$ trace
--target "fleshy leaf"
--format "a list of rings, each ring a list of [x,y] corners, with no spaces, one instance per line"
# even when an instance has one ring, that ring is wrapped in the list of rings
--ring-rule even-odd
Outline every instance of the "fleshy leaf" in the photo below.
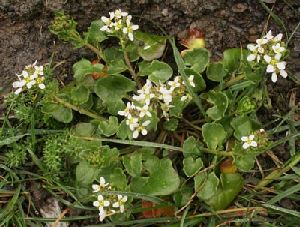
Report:
[[[93,44],[97,44],[103,41],[108,38],[105,32],[100,30],[101,27],[105,25],[104,24],[101,20],[95,20],[97,21],[92,21],[90,27],[88,28],[88,32],[85,33],[85,38],[89,43]]]
[[[208,116],[212,119],[215,120],[219,120],[223,118],[227,109],[229,102],[228,98],[225,94],[220,91],[213,91],[213,90],[207,93],[208,96],[207,101],[213,104],[214,106],[210,108],[206,111]]]
[[[183,58],[186,66],[190,67],[190,68],[199,73],[202,73],[206,68],[209,63],[209,60],[210,54],[208,50],[204,48],[196,48],[192,50],[187,52],[184,56]]]
[[[127,172],[133,177],[138,177],[141,175],[142,167],[142,153],[141,153],[136,152],[131,154],[123,156],[123,164]]]
[[[183,161],[183,169],[186,176],[190,177],[197,173],[200,169],[204,167],[204,165],[201,159],[201,158],[194,159],[192,156],[188,156],[190,157],[186,157]]]
[[[219,179],[218,178],[213,171],[212,173],[210,173],[205,181],[205,182],[203,186],[199,192],[198,192],[197,196],[201,199],[205,201],[215,196],[216,196],[218,188],[219,183]]]
[[[242,136],[246,136],[250,134],[252,131],[252,123],[249,117],[245,115],[240,115],[242,116],[238,116],[232,119],[231,124],[231,125],[234,129],[234,135],[237,139],[241,139]]]
[[[119,75],[114,75],[107,77],[98,79],[95,85],[94,91],[104,102],[108,102],[125,97],[128,92],[132,91],[135,87],[135,82],[123,76]]]
[[[212,80],[213,81],[219,82],[223,81],[223,79],[226,75],[226,71],[225,71],[222,63],[220,62],[216,63],[211,63],[207,68],[207,75],[208,79]]]
[[[77,81],[81,81],[86,77],[84,76],[97,72],[95,73],[99,73],[102,71],[103,67],[103,65],[98,63],[96,64],[92,64],[89,60],[85,59],[83,59],[77,62],[73,65],[74,77]]]
[[[195,155],[199,156],[201,153],[200,149],[199,148],[199,141],[198,141],[192,136],[188,137],[184,142],[183,147],[184,152],[183,150],[183,155],[186,157],[193,155]]]
[[[218,147],[222,146],[223,143],[227,135],[227,134],[223,127],[220,123],[205,123],[202,127],[202,134],[203,138],[209,149],[215,150]]]
[[[149,61],[160,58],[162,56],[165,49],[166,43],[166,38],[162,36],[159,36],[151,34],[145,33],[138,31],[137,33],[136,31],[135,38],[144,44],[138,47],[138,52],[141,57],[145,60]]]
[[[172,68],[167,64],[163,62],[156,60],[154,60],[150,63],[145,61],[139,64],[140,75],[143,76],[148,76],[149,79],[153,82],[157,84],[161,83],[159,82],[164,82],[166,81],[172,76],[173,72]]]
[[[71,98],[74,103],[74,104],[79,105],[86,103],[89,100],[90,90],[83,86],[79,86],[74,88],[71,90]]]
[[[228,49],[223,52],[223,65],[225,70],[229,73],[231,73],[238,70],[240,66],[241,59],[246,57],[246,55],[247,51],[240,48],[231,48],[233,49]]]
[[[110,116],[108,120],[106,122],[105,120],[101,121],[98,122],[98,129],[100,134],[108,137],[114,135],[117,131],[119,127],[118,120],[118,118],[113,116]]]
[[[171,160],[164,158],[165,159],[160,159],[154,156],[152,158],[148,158],[144,163],[144,167],[147,171],[149,175],[148,177],[136,177],[132,179],[131,186],[131,190],[135,192],[143,193],[149,195],[167,195],[171,194],[176,191],[179,185],[180,181],[177,172],[173,169]]]

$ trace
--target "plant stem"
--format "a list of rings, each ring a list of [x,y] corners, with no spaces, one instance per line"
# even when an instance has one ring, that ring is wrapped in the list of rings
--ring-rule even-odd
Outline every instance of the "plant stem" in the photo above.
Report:
[[[290,169],[296,165],[300,162],[300,154],[296,154],[298,155],[293,156],[288,163],[283,168],[277,169],[272,172],[258,183],[255,188],[256,189],[260,189],[266,186],[273,181],[277,179],[283,174],[290,170]]]
[[[138,78],[138,76],[132,66],[127,52],[124,49],[124,59],[130,73],[133,79],[136,83],[139,89],[142,87],[142,86]]]
[[[137,146],[147,147],[160,148],[177,151],[184,152],[183,148],[170,145],[166,144],[154,143],[155,142],[141,141],[124,140],[114,139],[105,138],[85,137],[80,137],[74,136],[74,137],[92,141],[111,142],[113,143],[130,145]],[[200,150],[206,153],[209,153],[214,154],[220,156],[227,156],[231,157],[232,156],[232,152],[220,151],[212,150],[205,148],[201,147]]]
[[[239,75],[237,76],[232,78],[224,84],[223,89],[224,89],[231,86],[232,85],[238,82],[243,79],[244,79],[245,76],[242,74],[243,75]]]
[[[84,109],[74,105],[56,96],[54,96],[54,100],[59,103],[66,107],[67,108],[69,108],[80,113],[81,114],[88,116],[95,119],[104,120],[104,118],[96,114]]]
[[[103,58],[103,53],[101,49],[99,49],[88,43],[87,43],[84,45],[95,53],[97,54],[98,58],[104,59]]]

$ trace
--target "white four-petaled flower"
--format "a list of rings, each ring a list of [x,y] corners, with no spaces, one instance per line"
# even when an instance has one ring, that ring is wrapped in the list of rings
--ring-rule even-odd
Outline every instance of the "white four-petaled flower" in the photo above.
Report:
[[[121,213],[124,213],[125,207],[124,209],[124,205],[127,201],[127,196],[118,195],[118,201],[114,203],[113,203],[112,207],[117,208],[119,208]]]
[[[258,142],[254,141],[254,137],[256,137],[252,134],[248,136],[245,136],[241,137],[241,140],[244,142],[242,146],[244,149],[248,149],[250,147],[257,147],[257,143]]]

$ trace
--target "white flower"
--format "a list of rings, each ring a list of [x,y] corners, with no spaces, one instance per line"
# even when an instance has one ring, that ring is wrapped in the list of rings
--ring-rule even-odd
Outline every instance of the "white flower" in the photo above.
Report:
[[[264,133],[266,131],[263,129],[259,129],[259,132]]]
[[[103,189],[109,186],[109,183],[106,183],[106,182],[104,177],[100,177],[99,184],[93,184],[92,187],[94,193],[97,192],[101,191],[101,189]]]
[[[119,208],[121,213],[123,213],[125,209],[124,206],[124,205],[127,201],[127,196],[118,195],[118,201],[114,203],[113,203],[112,207],[117,208]]]
[[[106,214],[106,210],[102,209],[104,210],[99,211],[99,219],[101,223],[105,218],[107,215]]]
[[[156,96],[152,93],[141,93],[141,94],[137,96],[135,94],[132,98],[137,101],[145,103],[145,105],[150,105],[151,98],[152,99]]]
[[[174,81],[169,81],[168,84],[169,85],[171,90],[175,90],[173,89],[178,88],[181,86],[181,77],[180,76],[176,76],[174,79]]]
[[[194,75],[190,75],[190,77],[188,79],[189,82],[192,87],[196,87],[196,86],[193,80],[194,80]]]
[[[268,39],[264,38],[260,39],[257,39],[256,42],[259,46],[261,46],[267,43],[268,43]]]
[[[170,90],[167,89],[165,85],[161,84],[159,88],[159,90],[160,94],[161,94],[159,98],[162,99],[168,106],[172,101],[172,92],[171,88]]]
[[[272,35],[272,31],[270,29],[267,34],[262,38],[265,39],[268,41],[273,39],[275,37]]]
[[[138,122],[138,118],[134,117],[128,116],[128,120],[127,118],[126,123],[129,127],[131,131],[134,131],[136,127],[137,128],[139,126]]]
[[[274,37],[273,41],[278,42],[280,42],[283,36],[283,35],[284,34],[280,33]]]
[[[130,24],[128,25],[127,23],[127,27],[124,27],[123,29],[123,33],[128,35],[129,40],[132,41],[133,41],[133,31],[137,30],[138,28],[139,30],[139,25]]]
[[[102,31],[111,32],[111,29],[110,29],[113,25],[113,24],[110,18],[108,18],[104,16],[102,16],[101,19],[104,23],[105,25],[99,29]]]
[[[146,121],[141,124],[143,125],[138,125],[134,131],[133,134],[133,138],[137,138],[138,137],[140,132],[143,134],[141,135],[145,135],[143,136],[147,135],[148,131],[146,130],[146,126],[147,126],[152,122],[149,120]]]
[[[139,111],[139,117],[142,118],[146,115],[149,117],[150,117],[152,116],[150,111],[149,110],[149,106],[147,105],[142,106],[144,107],[139,107],[135,108]]]
[[[32,87],[36,85],[41,89],[45,89],[45,84],[43,84],[43,82],[45,78],[43,76],[43,66],[36,66],[37,62],[36,60],[33,64],[27,65],[20,75],[17,75],[18,79],[17,81],[13,82],[13,88],[17,88],[17,89],[14,94],[18,94],[24,90],[24,87],[28,88],[26,89],[31,89]]]
[[[284,47],[281,47],[280,43],[276,43],[278,44],[272,46],[272,48],[274,52],[274,53],[279,54],[280,54],[286,50]]]
[[[242,146],[244,150],[245,149],[246,149],[250,147],[257,147],[257,143],[258,142],[254,141],[254,135],[249,135],[248,137],[246,136],[241,137],[241,140],[244,142]]]
[[[130,102],[127,102],[127,107],[122,111],[118,111],[118,114],[125,117],[131,116],[131,111],[135,109],[136,109],[135,105]]]
[[[111,12],[109,13],[111,18],[111,19],[115,18],[119,19],[128,15],[128,13],[127,12],[123,12],[121,9],[117,9],[117,10],[114,11],[116,12]]]
[[[104,210],[105,207],[109,207],[110,203],[110,201],[106,200],[105,201],[103,195],[98,195],[97,199],[98,200],[93,202],[93,206],[97,207],[99,210],[100,214],[103,214]],[[102,220],[104,219],[106,215],[104,215],[104,218]]]

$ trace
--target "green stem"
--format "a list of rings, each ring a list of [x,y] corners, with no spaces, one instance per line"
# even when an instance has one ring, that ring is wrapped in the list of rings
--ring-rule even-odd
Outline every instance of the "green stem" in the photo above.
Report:
[[[290,169],[296,165],[300,162],[300,154],[296,154],[298,155],[293,156],[290,160],[283,168],[277,169],[272,172],[258,183],[255,188],[256,189],[260,189],[266,186],[272,182],[273,181],[277,179],[283,174],[290,170]]]
[[[232,85],[236,83],[245,78],[246,77],[242,74],[243,75],[239,75],[237,76],[232,78],[224,84],[223,89],[224,89],[231,86]]]
[[[138,76],[132,66],[127,52],[124,49],[124,59],[130,73],[133,79],[136,83],[138,87],[139,88],[143,87],[142,86],[138,78]]]
[[[104,59],[103,58],[103,53],[101,49],[99,49],[88,43],[87,43],[84,45],[95,53],[97,54],[98,58]]]
[[[54,100],[58,103],[62,104],[64,107],[69,108],[80,113],[81,114],[88,116],[95,119],[104,120],[104,118],[96,114],[84,109],[74,105],[56,96],[54,96]]]
[[[81,137],[73,136],[76,138],[80,138],[86,140],[94,141],[109,142],[120,144],[124,144],[129,145],[147,147],[160,148],[177,151],[184,152],[183,148],[170,145],[157,143],[145,141],[139,141],[125,140],[113,139],[105,138],[85,137]],[[204,152],[214,154],[220,156],[232,156],[232,152],[221,151],[211,150],[206,148],[200,147],[199,149]]]

